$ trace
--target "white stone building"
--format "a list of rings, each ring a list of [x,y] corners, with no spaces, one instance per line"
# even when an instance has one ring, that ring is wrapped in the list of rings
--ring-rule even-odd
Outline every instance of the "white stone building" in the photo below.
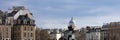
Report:
[[[86,36],[86,40],[100,40],[100,34],[101,36],[100,29],[101,28],[91,28],[87,31]]]

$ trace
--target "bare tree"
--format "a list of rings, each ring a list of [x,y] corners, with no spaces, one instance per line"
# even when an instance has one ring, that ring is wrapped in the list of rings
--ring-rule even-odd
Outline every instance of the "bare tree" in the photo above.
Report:
[[[38,28],[36,28],[36,40],[50,40],[50,38],[47,30],[42,29]]]

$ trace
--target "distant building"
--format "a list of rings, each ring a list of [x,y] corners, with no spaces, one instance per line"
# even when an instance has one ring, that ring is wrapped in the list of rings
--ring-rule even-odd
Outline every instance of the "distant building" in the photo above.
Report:
[[[51,32],[50,33],[50,38],[53,40],[59,40],[61,38],[62,34],[63,33],[59,32],[58,28],[57,30],[55,30]]]
[[[0,40],[11,40],[11,28],[12,26],[7,24],[7,20],[5,19],[7,19],[4,12],[0,10]]]
[[[100,40],[100,32],[101,28],[96,28],[92,27],[91,29],[91,27],[86,29],[89,31],[87,31],[86,36],[86,40]],[[97,26],[96,25],[96,27],[97,27]]]
[[[35,36],[35,40],[41,40],[40,37],[41,39],[41,34],[40,36],[41,32],[41,29],[37,27],[36,26]]]
[[[74,28],[76,27],[73,21],[73,19],[72,17],[69,23],[68,30],[68,35],[67,33],[68,38],[67,36],[68,39],[66,40],[76,40],[75,36],[75,32]]]
[[[86,38],[86,32],[87,32],[86,28],[81,28],[80,31],[80,35],[79,39],[81,40],[85,40]]]
[[[73,18],[71,18],[71,19],[68,26],[68,30],[67,30],[63,32],[64,34],[65,35],[60,38],[63,40],[76,40],[75,36],[75,32],[74,28],[76,27],[73,21]]]
[[[107,32],[106,30],[107,35],[106,33],[107,38],[104,39],[107,40],[105,39],[110,40],[120,40],[119,36],[120,38],[120,22],[111,22],[106,24],[105,24],[102,26],[107,27]]]
[[[35,19],[34,21],[32,13],[28,12],[30,11],[24,8],[26,7],[22,6],[14,6],[13,8],[8,10],[6,14],[6,20],[5,18],[6,25],[11,25],[9,26],[12,27],[7,29],[11,29],[11,32],[8,33],[11,33],[12,37],[11,35],[11,40],[35,40]],[[8,26],[6,26],[6,27],[7,27]]]
[[[109,38],[109,36],[107,30],[108,32],[108,27],[105,25],[103,25],[101,29],[101,40],[108,40]]]

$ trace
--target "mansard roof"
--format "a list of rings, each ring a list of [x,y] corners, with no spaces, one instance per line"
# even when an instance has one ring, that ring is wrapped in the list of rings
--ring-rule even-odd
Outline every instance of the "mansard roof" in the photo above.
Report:
[[[30,19],[33,19],[33,16],[32,13],[29,12],[30,11],[21,7],[20,8],[22,8],[22,9],[19,9],[19,7],[18,8],[19,10],[14,10],[17,9],[17,8],[9,10],[11,11],[10,13],[7,13],[7,15],[8,17],[13,17],[14,18],[14,20],[17,20],[20,15],[28,15],[28,16]],[[12,11],[11,10],[12,10]]]
[[[21,20],[27,19],[31,19],[26,16],[28,15],[21,15],[17,18]]]
[[[33,19],[33,17],[29,11],[27,10],[21,10],[17,12],[14,16],[14,20],[17,20],[20,15],[27,15],[27,17],[30,17],[28,18]]]
[[[15,15],[18,11],[12,11],[12,12],[7,14],[8,17],[11,17]]]

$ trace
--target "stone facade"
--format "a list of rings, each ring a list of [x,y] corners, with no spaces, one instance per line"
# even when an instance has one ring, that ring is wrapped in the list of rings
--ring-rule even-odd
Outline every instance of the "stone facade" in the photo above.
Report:
[[[112,23],[108,23],[103,26],[107,28],[107,29],[106,33],[108,34],[104,34],[108,37],[104,39],[107,40],[120,40],[119,36],[120,38],[120,22],[110,22]]]
[[[100,36],[101,35],[100,32],[101,28],[94,28],[98,26],[91,26],[93,27],[89,26],[91,27],[87,27],[88,32],[87,30],[86,35],[86,40],[100,40],[101,39]]]
[[[4,12],[0,10],[0,40],[11,40],[11,28],[12,26],[7,24],[7,22],[6,17]]]
[[[11,40],[11,26],[9,25],[0,25],[0,39],[3,40]]]
[[[8,11],[4,13],[5,12],[0,11],[0,17],[1,15],[0,20],[0,39],[3,40],[35,40],[35,22],[34,24],[35,20],[33,18],[32,13],[31,13],[26,9],[22,6],[14,6],[13,8],[8,10]]]

